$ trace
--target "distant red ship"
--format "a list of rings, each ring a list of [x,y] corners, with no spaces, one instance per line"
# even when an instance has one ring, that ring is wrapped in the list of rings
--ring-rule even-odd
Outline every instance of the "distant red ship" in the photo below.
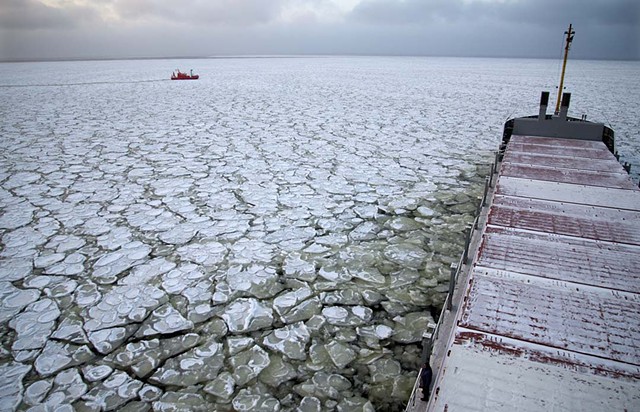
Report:
[[[177,70],[173,72],[171,76],[171,80],[194,80],[199,79],[199,75],[194,75],[192,70],[191,69],[189,74],[181,72],[178,68]]]

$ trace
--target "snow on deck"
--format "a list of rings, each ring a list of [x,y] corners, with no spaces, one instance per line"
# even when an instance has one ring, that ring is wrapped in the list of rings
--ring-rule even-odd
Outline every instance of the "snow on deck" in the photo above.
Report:
[[[503,160],[490,210],[449,345],[448,351],[436,380],[428,410],[449,412],[479,410],[505,411],[574,410],[578,411],[640,410],[640,271],[640,192],[603,143],[538,137],[512,136]]]

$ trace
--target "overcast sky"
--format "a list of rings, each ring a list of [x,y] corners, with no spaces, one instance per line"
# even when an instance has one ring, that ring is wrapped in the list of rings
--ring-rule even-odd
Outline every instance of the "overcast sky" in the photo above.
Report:
[[[640,59],[640,1],[636,0],[0,0],[0,60],[27,59],[210,56],[218,55],[325,54],[541,57],[558,58],[561,53],[563,33],[571,22],[577,33],[572,49],[572,58],[609,59]]]

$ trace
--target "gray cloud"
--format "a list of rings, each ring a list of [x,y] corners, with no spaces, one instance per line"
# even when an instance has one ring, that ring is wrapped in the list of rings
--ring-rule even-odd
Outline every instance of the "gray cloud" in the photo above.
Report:
[[[467,2],[460,0],[366,0],[359,4],[348,17],[349,21],[369,27],[377,26],[375,33],[385,33],[408,42],[401,46],[411,54],[436,54],[486,56],[556,57],[562,34],[569,23],[573,23],[579,33],[574,48],[576,58],[640,59],[640,3],[634,0],[529,0],[498,2]],[[411,32],[419,34],[412,39],[407,34]],[[402,28],[414,28],[409,31]]]
[[[321,15],[326,10],[336,13],[337,6],[329,0],[181,0],[177,9],[175,0],[96,0],[84,7],[51,8],[33,0],[3,0],[0,4],[0,59],[60,58],[145,57],[241,54],[366,54],[531,57],[559,57],[563,31],[572,22],[578,33],[572,51],[573,58],[640,59],[639,7],[634,0],[529,0],[498,2],[451,0],[363,0],[341,20]],[[107,4],[111,13],[107,16],[97,14]]]
[[[549,26],[571,22],[577,25],[585,26],[590,24],[637,27],[640,23],[639,17],[640,5],[636,0],[620,0],[616,1],[606,0],[564,0],[560,1],[548,0],[507,3],[504,8],[491,7],[494,16],[499,19],[507,19],[540,26]]]
[[[54,29],[67,29],[75,27],[77,23],[78,14],[85,12],[77,7],[65,9],[61,9],[45,5],[35,0],[3,0],[0,6],[0,27],[11,30],[31,30]]]
[[[163,0],[115,0],[113,4],[115,10],[121,18],[132,21],[147,20],[155,20],[177,24],[187,23],[192,24],[212,24],[233,26],[234,25],[245,26],[268,23],[279,15],[283,2],[279,0],[219,0],[215,1],[199,0],[182,0],[178,2]]]
[[[461,10],[464,8],[464,4],[458,0],[408,0],[404,1],[384,0],[365,0],[354,8],[349,17],[354,21],[367,24],[394,25],[417,24],[424,24],[439,20],[457,20]]]
[[[564,24],[568,22],[636,26],[640,25],[640,4],[635,0],[536,0],[497,2],[467,2],[460,0],[365,0],[352,11],[350,18],[355,21],[371,24],[389,25],[408,24],[423,24],[434,22],[476,21],[483,18],[508,23],[516,22],[539,26],[553,26],[559,23]]]

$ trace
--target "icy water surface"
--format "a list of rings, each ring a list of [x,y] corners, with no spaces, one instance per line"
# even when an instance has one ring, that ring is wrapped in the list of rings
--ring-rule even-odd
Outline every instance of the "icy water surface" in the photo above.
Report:
[[[447,290],[450,264],[458,260],[482,190],[483,181],[507,117],[536,114],[540,89],[553,90],[558,62],[539,60],[396,58],[282,58],[274,59],[237,59],[0,64],[0,247],[0,410],[97,410],[382,411],[403,409],[419,368],[421,333],[441,306]],[[615,128],[622,157],[640,168],[638,63],[573,62],[572,113],[608,122]],[[201,80],[179,83],[165,80],[175,68],[194,68]]]

